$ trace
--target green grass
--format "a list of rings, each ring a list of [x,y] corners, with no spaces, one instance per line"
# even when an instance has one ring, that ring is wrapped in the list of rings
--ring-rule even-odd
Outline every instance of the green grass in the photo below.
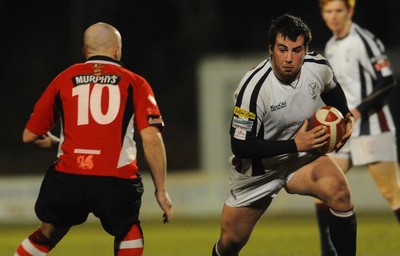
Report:
[[[258,256],[270,255],[277,256],[292,255],[308,256],[319,255],[317,227],[314,216],[309,215],[305,216],[271,216],[267,214],[257,225],[247,245],[242,251],[241,255]],[[210,219],[192,220],[175,218],[170,224],[165,225],[158,221],[142,219],[142,223],[145,236],[145,256],[201,256],[210,255],[211,248],[219,236],[219,220],[214,218]],[[400,255],[400,227],[392,214],[372,214],[358,213],[358,256],[383,256]],[[51,253],[52,256],[88,256],[92,255],[99,256],[111,256],[113,239],[103,231],[99,223],[87,223],[73,228],[70,232]],[[0,225],[0,256],[13,255],[15,249],[22,240],[35,229],[38,225]]]

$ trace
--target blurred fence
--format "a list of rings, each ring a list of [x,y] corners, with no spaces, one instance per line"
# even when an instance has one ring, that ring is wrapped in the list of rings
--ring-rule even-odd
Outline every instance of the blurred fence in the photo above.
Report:
[[[199,171],[174,172],[168,176],[168,190],[174,204],[175,218],[202,218],[219,217],[225,196],[229,170],[223,171],[219,170],[214,173]],[[34,212],[34,205],[40,186],[42,176],[8,176],[0,178],[0,223],[16,223],[37,222]],[[388,204],[384,200],[381,196],[368,172],[365,168],[354,168],[348,176],[355,204],[358,211],[390,211]],[[287,214],[300,213],[311,214],[314,210],[312,198],[308,197],[287,194],[283,189],[274,200],[268,214]],[[145,188],[145,192],[143,197],[142,218],[161,218],[162,214],[154,196],[154,188],[150,176],[144,173],[143,177]]]

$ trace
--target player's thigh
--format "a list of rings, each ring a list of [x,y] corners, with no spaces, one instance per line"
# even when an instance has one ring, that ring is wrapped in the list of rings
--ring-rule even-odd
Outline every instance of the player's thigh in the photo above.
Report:
[[[269,196],[257,201],[258,205],[250,207],[233,207],[224,205],[222,212],[221,223],[221,242],[227,242],[234,241],[232,242],[242,243],[247,241],[254,227],[260,218],[266,210],[270,204],[272,199]]]
[[[324,201],[330,200],[333,194],[343,190],[346,194],[348,191],[346,178],[339,167],[329,156],[322,156],[297,170],[289,180],[286,187],[289,193],[314,196]]]
[[[335,162],[339,166],[343,173],[347,173],[350,169],[352,167],[350,159],[348,159],[336,157],[333,156],[332,158]]]
[[[350,169],[352,167],[351,156],[351,151],[350,144],[352,143],[352,139],[350,137],[350,140],[341,148],[339,152],[333,152],[328,155],[339,165],[339,166],[344,173],[347,173]]]
[[[130,229],[132,225],[139,222],[139,213],[141,205],[141,200],[143,192],[143,185],[140,177],[133,180],[113,178],[114,177],[99,177],[90,184],[91,187],[90,192],[90,202],[94,205],[93,210],[94,215],[100,219],[104,229],[110,234],[114,236],[124,236],[126,232]]]

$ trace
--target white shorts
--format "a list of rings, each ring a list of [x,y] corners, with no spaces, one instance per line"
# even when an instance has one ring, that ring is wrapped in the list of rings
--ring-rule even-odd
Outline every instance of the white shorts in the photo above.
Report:
[[[308,153],[302,153],[300,154],[296,154],[291,157],[268,159],[264,160],[265,174],[255,176],[251,176],[251,174],[243,174],[236,171],[233,165],[231,169],[231,174],[229,178],[229,190],[226,197],[225,204],[231,207],[238,207],[249,206],[258,200],[267,196],[274,198],[277,194],[287,182],[294,174],[296,170],[318,158],[321,155],[317,155]]]
[[[330,156],[343,159],[351,159],[353,166],[365,165],[376,162],[397,162],[397,152],[396,137],[394,133],[390,132],[388,132],[378,135],[351,137],[349,140],[341,150],[337,153],[331,153]]]

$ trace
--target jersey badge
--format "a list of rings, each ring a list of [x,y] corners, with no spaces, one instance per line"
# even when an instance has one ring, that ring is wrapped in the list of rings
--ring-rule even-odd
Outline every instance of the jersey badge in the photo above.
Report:
[[[253,113],[244,109],[240,108],[236,106],[234,108],[234,114],[240,117],[243,117],[248,119],[255,120],[256,118],[256,114]]]
[[[390,62],[386,59],[382,59],[378,61],[374,64],[374,70],[375,68],[376,72],[381,72],[386,68],[390,68]]]
[[[148,117],[147,115],[148,123],[151,126],[155,126],[162,127],[164,126],[164,122],[163,121],[162,116],[156,115],[158,116],[153,115],[149,115]]]
[[[234,116],[232,122],[232,127],[236,129],[243,130],[249,132],[252,130],[253,125],[253,121],[246,120],[242,118]]]
[[[79,168],[82,169],[89,170],[93,168],[94,167],[93,156],[94,155],[87,155],[89,156],[81,155],[77,157],[77,163]]]
[[[93,75],[98,76],[102,75],[102,66],[99,64],[94,64],[93,67]]]
[[[309,91],[312,99],[315,100],[317,98],[318,94],[317,91],[318,93],[318,87],[316,82],[311,82],[313,83],[308,84]]]

